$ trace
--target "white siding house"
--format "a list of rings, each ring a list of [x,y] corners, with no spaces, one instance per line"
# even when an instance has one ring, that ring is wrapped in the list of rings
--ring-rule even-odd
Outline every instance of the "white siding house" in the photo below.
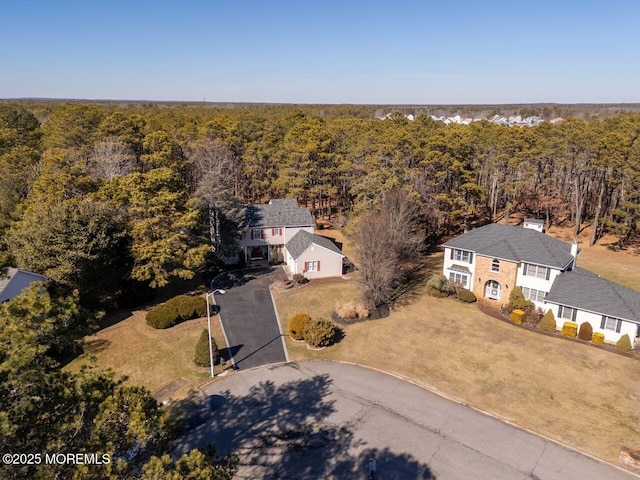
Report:
[[[323,277],[342,276],[343,256],[339,248],[329,238],[314,235],[314,220],[308,208],[300,207],[296,199],[273,199],[268,204],[248,206],[245,223],[246,229],[240,243],[247,261],[267,259],[272,262],[285,262],[291,274],[299,273],[310,279]]]
[[[343,255],[340,250],[330,239],[301,230],[286,244],[287,256],[287,264],[292,274],[302,274],[308,279],[340,276],[342,275]]]
[[[580,324],[590,322],[594,332],[603,332],[606,342],[616,342],[621,336],[628,334],[632,343],[640,336],[640,293],[604,279],[575,265],[579,251],[577,241],[571,245],[541,233],[542,222],[527,218],[525,228],[491,224],[470,231],[445,243],[445,253],[443,273],[446,277],[473,291],[481,298],[496,299],[503,303],[508,302],[508,295],[500,295],[501,289],[506,293],[510,284],[518,286],[522,289],[524,296],[544,311],[552,310],[559,330],[567,319]],[[516,265],[512,276],[508,265]],[[501,265],[494,270],[492,265]]]

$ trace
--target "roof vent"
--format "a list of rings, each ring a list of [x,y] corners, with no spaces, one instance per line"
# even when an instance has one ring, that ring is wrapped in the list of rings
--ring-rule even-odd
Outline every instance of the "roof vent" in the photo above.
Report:
[[[524,221],[523,227],[529,229],[535,230],[541,233],[544,233],[544,221],[540,219],[528,218],[527,217]]]

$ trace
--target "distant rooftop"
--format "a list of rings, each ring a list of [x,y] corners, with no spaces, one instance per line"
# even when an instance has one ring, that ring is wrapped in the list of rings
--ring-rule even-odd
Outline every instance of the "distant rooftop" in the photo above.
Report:
[[[38,281],[44,281],[47,279],[45,276],[15,268],[8,268],[6,276],[0,276],[0,303],[18,296],[22,291],[32,283]]]

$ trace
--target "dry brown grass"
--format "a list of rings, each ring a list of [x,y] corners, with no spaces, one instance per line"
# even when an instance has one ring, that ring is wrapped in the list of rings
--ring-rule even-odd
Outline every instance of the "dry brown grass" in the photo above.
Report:
[[[165,330],[156,330],[146,324],[145,319],[146,311],[135,311],[131,316],[92,335],[85,338],[85,353],[64,368],[70,371],[77,371],[84,363],[101,369],[112,368],[118,376],[128,376],[127,383],[144,386],[154,393],[171,384],[180,385],[179,389],[162,396],[159,400],[163,400],[169,397],[177,399],[186,397],[190,391],[209,378],[209,369],[197,367],[193,362],[195,347],[203,329],[207,329],[207,319],[203,318],[187,321]],[[217,317],[212,317],[212,332],[219,349],[227,347]]]
[[[447,299],[430,298],[418,284],[410,294],[411,301],[401,302],[388,318],[343,326],[344,338],[338,344],[322,351],[312,351],[297,343],[287,340],[291,360],[320,359],[344,360],[390,371],[436,389],[459,400],[607,460],[617,462],[620,446],[640,447],[640,362],[584,345],[528,331],[485,315],[474,305]],[[338,303],[357,300],[360,290],[357,282],[337,280],[321,282],[313,281],[302,288],[277,294],[276,301],[285,332],[289,316],[304,305],[304,311],[312,316],[328,316]],[[622,266],[629,261],[625,253],[600,261],[610,266],[614,260]],[[441,254],[432,256],[427,262],[436,270],[441,263]],[[585,255],[597,265],[597,249]],[[635,282],[640,278],[640,273],[635,273]]]

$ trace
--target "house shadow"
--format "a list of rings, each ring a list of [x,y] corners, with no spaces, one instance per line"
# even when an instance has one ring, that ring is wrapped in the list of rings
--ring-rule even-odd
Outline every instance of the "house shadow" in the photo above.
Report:
[[[249,478],[366,478],[365,464],[372,455],[378,462],[378,479],[436,479],[429,466],[410,455],[394,453],[388,449],[367,449],[365,441],[356,437],[353,423],[336,424],[330,417],[336,411],[334,401],[328,398],[331,392],[332,381],[328,375],[317,375],[310,378],[292,381],[279,385],[267,380],[251,387],[246,394],[236,395],[226,391],[211,395],[200,395],[172,404],[170,420],[176,435],[174,459],[194,448],[205,449],[212,445],[220,456],[235,452],[239,458],[239,476]]]

